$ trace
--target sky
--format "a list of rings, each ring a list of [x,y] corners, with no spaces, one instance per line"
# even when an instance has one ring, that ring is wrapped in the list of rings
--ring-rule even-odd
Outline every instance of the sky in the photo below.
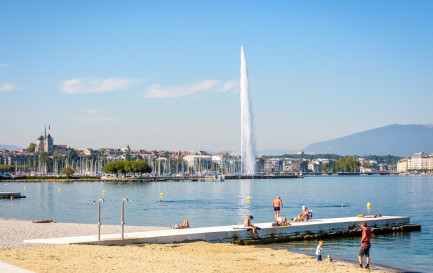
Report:
[[[314,142],[327,140],[391,124],[433,124],[433,1],[268,1],[60,1],[20,1],[6,0],[0,3],[0,143],[26,147],[43,133],[44,127],[49,125],[55,144],[63,144],[78,148],[124,147],[129,144],[131,149],[240,151],[240,102],[239,98],[240,46],[244,46],[248,69],[250,99],[254,115],[254,131],[257,150],[280,149],[301,149]]]

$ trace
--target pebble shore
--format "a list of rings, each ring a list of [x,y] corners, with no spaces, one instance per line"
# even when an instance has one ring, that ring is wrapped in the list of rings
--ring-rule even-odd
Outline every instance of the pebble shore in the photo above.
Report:
[[[79,236],[97,235],[97,224],[60,223],[34,223],[28,220],[20,220],[0,218],[0,248],[11,248],[42,246],[41,244],[24,243],[23,240],[34,239],[53,238]],[[170,229],[167,227],[139,226],[125,226],[125,233],[132,232],[138,232],[159,230]],[[101,225],[101,234],[120,234],[121,230],[121,225]],[[43,246],[48,246],[45,243]]]

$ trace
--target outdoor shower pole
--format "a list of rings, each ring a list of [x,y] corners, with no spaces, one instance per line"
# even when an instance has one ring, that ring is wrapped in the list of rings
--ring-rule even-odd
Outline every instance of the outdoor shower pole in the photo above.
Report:
[[[97,215],[98,225],[98,241],[100,241],[100,229],[101,225],[100,218],[100,203],[105,201],[103,200],[105,199],[99,199],[98,202],[98,211]]]
[[[121,238],[124,239],[124,223],[125,225],[124,218],[124,203],[125,201],[128,202],[128,199],[127,198],[123,198],[122,200],[121,207]]]

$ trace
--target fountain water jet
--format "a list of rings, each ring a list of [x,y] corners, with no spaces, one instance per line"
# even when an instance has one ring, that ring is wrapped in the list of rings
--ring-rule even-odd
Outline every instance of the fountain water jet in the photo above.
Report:
[[[250,174],[255,174],[255,159],[256,155],[255,152],[255,148],[253,136],[252,115],[251,106],[249,98],[248,83],[247,70],[247,66],[243,46],[241,46],[241,65],[240,88],[241,116],[241,174],[252,175]]]

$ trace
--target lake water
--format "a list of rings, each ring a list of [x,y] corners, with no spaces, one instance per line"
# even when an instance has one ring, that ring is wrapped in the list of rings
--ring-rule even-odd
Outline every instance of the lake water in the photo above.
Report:
[[[137,225],[166,226],[182,223],[184,219],[188,219],[192,227],[241,224],[246,216],[254,215],[254,222],[271,222],[275,217],[270,203],[277,195],[281,196],[284,205],[283,216],[293,217],[301,212],[301,206],[305,205],[314,212],[314,218],[322,218],[355,216],[359,214],[375,214],[405,216],[410,216],[412,224],[422,224],[422,231],[402,234],[381,235],[372,241],[372,264],[377,264],[414,271],[433,272],[433,177],[387,176],[313,176],[300,179],[250,180],[228,180],[224,182],[168,182],[132,183],[0,183],[0,191],[18,191],[28,198],[12,200],[0,199],[0,217],[32,220],[51,219],[57,222],[96,223],[97,211],[92,202],[101,198],[106,200],[101,205],[101,224],[120,224],[120,211],[121,199],[125,197],[130,200],[125,206],[125,225]],[[359,239],[325,240],[324,254],[330,253],[332,257],[356,261],[359,247]],[[273,247],[309,254],[314,254],[317,241],[282,244]],[[373,205],[368,211],[366,205],[369,201]]]

